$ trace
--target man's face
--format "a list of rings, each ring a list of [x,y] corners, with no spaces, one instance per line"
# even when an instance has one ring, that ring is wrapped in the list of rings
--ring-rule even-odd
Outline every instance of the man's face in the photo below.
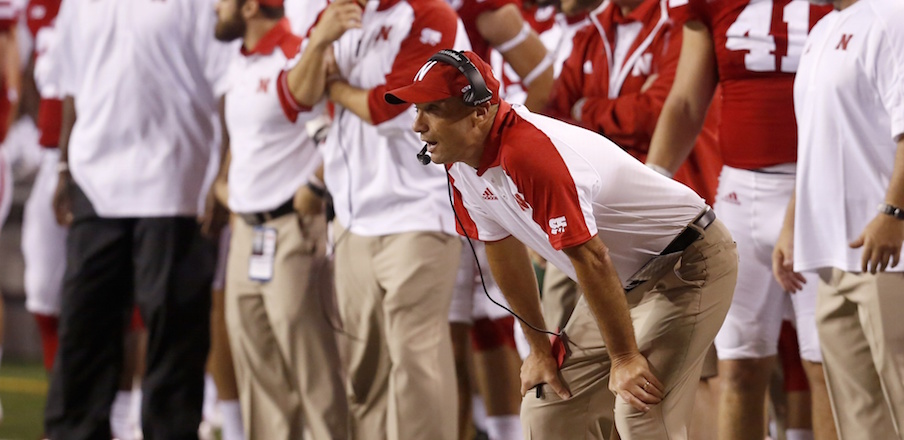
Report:
[[[598,3],[598,0],[561,0],[560,5],[560,10],[566,15],[574,15],[590,9]]]
[[[479,160],[482,145],[475,144],[476,124],[475,108],[465,105],[458,97],[416,105],[417,114],[413,126],[414,131],[420,134],[421,140],[426,143],[434,163],[450,164],[456,162],[466,162]]]
[[[239,38],[243,38],[246,30],[246,24],[241,14],[241,9],[239,4],[239,0],[219,0],[216,5],[216,10],[218,18],[215,28],[215,38],[220,41],[226,42],[235,40]]]

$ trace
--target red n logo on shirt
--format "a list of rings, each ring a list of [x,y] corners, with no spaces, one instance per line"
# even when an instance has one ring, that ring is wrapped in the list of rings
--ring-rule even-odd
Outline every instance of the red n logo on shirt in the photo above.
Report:
[[[852,34],[842,34],[841,38],[838,44],[835,49],[837,50],[840,49],[846,51],[847,49],[848,44],[851,40],[853,36]]]
[[[390,31],[391,31],[392,26],[381,26],[381,27],[376,38],[376,40],[381,40],[379,39],[388,40]]]
[[[262,78],[259,80],[259,84],[257,92],[260,93],[267,93],[268,88],[270,80],[270,78]]]

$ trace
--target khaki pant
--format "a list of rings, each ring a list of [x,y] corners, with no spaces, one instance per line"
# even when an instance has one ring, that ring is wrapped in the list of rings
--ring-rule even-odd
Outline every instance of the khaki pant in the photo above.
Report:
[[[839,437],[844,440],[879,440],[904,439],[904,273],[897,272],[881,273],[876,275],[846,272],[838,269],[820,271],[820,284],[818,289],[816,318],[823,354],[825,374]]]
[[[331,287],[331,272],[325,254],[326,224],[321,217],[312,217],[300,222],[298,216],[289,214],[272,220],[263,225],[277,229],[277,241],[272,281],[266,282],[249,280],[249,258],[252,248],[253,228],[237,217],[233,222],[233,232],[228,261],[226,292],[226,319],[233,356],[246,435],[249,440],[295,440],[303,438],[303,421],[314,439],[348,439],[348,414],[336,340],[335,323],[329,322],[336,312]]]
[[[543,282],[542,305],[544,318],[549,330],[554,331],[564,328],[575,307],[578,299],[582,294],[578,285],[562,271],[550,263],[547,263]]]
[[[570,352],[559,372],[573,396],[564,402],[545,385],[540,399],[530,392],[523,400],[521,413],[525,434],[529,439],[612,439],[613,419],[621,438],[626,440],[669,439],[685,439],[704,358],[728,311],[737,276],[737,251],[728,231],[717,219],[703,234],[703,238],[688,247],[673,271],[639,286],[626,295],[639,349],[651,364],[652,371],[665,386],[665,398],[647,413],[640,412],[608,390],[610,360],[599,329],[584,296],[580,299],[565,329]]]
[[[370,237],[352,234],[337,224],[335,261],[337,297],[345,335],[340,341],[349,376],[348,388],[352,418],[352,437],[361,440],[457,440],[457,395],[448,314],[459,262],[461,242],[458,237],[438,232],[416,232]]]

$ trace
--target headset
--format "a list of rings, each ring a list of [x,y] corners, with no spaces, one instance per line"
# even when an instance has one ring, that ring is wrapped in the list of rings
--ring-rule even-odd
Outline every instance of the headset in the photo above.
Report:
[[[476,67],[463,53],[455,50],[444,49],[432,56],[428,61],[435,61],[451,65],[460,71],[467,79],[470,86],[462,98],[466,105],[474,107],[490,101],[493,97],[493,93],[487,87],[485,81]],[[548,331],[537,327],[528,322],[509,308],[501,304],[491,297],[487,290],[482,269],[479,262],[477,264],[479,277],[485,294],[492,303],[502,308],[532,329],[538,332],[554,336],[561,336],[560,333]],[[477,255],[473,243],[455,209],[452,195],[451,180],[447,170],[447,188],[449,201],[459,227],[465,232],[465,236],[472,251],[475,261],[478,261]],[[431,158],[427,150],[427,144],[417,155],[417,159],[424,165],[431,164]]]
[[[463,102],[469,106],[474,107],[490,101],[493,97],[493,93],[489,90],[484,79],[476,67],[463,52],[444,48],[429,58],[428,62],[434,61],[450,65],[458,70],[463,74],[468,81],[469,85],[462,98]],[[426,144],[421,151],[416,155],[419,162],[426,165],[430,164],[431,158],[427,150]]]

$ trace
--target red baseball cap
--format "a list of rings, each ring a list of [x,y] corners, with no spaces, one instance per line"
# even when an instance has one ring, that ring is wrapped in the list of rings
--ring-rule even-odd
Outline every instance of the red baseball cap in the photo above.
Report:
[[[437,60],[436,57],[445,58],[449,57],[462,65],[465,70],[469,69],[466,59],[476,68],[477,72],[484,82],[491,95],[487,102],[494,104],[499,103],[499,82],[494,75],[491,67],[476,54],[470,51],[463,51],[443,50],[436,54],[421,67],[415,76],[412,84],[391,90],[384,94],[384,99],[391,104],[423,103],[441,100],[453,97],[465,97],[466,93],[470,92],[472,86],[467,76],[454,65],[444,61]]]
[[[283,7],[284,5],[284,0],[257,0],[259,5],[263,6],[272,7]]]

